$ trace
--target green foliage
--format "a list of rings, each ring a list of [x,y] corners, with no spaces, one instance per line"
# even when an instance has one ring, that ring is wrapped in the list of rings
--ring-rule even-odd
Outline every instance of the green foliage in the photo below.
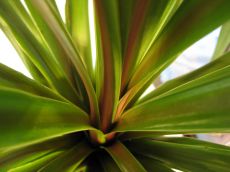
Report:
[[[230,15],[229,10],[230,0],[92,0],[66,0],[66,22],[63,21],[54,0],[25,0],[26,7],[18,0],[0,0],[0,27],[15,48],[33,78],[30,79],[0,63],[0,171],[21,172],[81,171],[128,172],[156,171],[171,172],[175,169],[186,171],[230,171],[230,148],[228,147],[184,137],[180,138],[172,138],[169,134],[194,134],[199,133],[230,132],[230,78],[229,25]],[[160,74],[169,65],[188,47],[219,26],[223,26],[221,32],[212,62],[190,73],[166,82],[141,99],[140,97],[146,89]],[[95,38],[90,31],[94,30]],[[95,45],[91,42],[95,39]]]

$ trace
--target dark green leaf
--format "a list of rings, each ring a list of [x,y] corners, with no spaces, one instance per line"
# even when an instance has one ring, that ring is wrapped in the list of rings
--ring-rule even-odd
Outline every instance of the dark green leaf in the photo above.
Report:
[[[230,66],[230,53],[225,54],[227,55],[220,56],[222,57],[218,59],[209,63],[206,65],[192,72],[182,76],[169,81],[161,85],[161,86],[154,90],[146,96],[136,103],[139,104],[149,100],[162,94],[169,92],[174,89],[181,85],[190,84],[190,82],[196,79],[201,78],[206,75],[208,75],[212,73],[222,69],[226,67]]]
[[[180,7],[167,25],[157,42],[153,44],[146,55],[141,63],[138,67],[129,83],[129,89],[138,83],[145,81],[146,78],[152,78],[156,74],[158,70],[163,70],[166,66],[167,62],[171,61],[177,55],[189,46],[213,30],[217,27],[229,20],[230,16],[229,10],[228,6],[230,6],[230,1],[226,0],[221,0],[217,1],[213,0],[195,0],[191,1],[184,1]]]
[[[73,88],[66,79],[66,77],[56,62],[54,57],[49,51],[39,36],[39,33],[36,32],[34,33],[27,21],[26,16],[21,14],[22,7],[21,9],[16,5],[20,2],[12,1],[0,1],[0,15],[7,25],[8,28],[14,36],[15,38],[26,55],[25,57],[29,57],[31,62],[35,65],[46,79],[51,87],[55,88],[59,93],[79,106],[83,107],[80,100],[78,95],[74,92]]]
[[[8,171],[11,172],[32,172],[37,171],[47,164],[48,163],[59,156],[63,154],[63,151],[55,151],[57,152],[53,152],[45,155],[36,159],[26,163],[22,165],[15,168],[12,168]]]
[[[89,21],[88,0],[67,0],[66,3],[66,15],[67,27],[72,37],[74,43],[83,61],[92,80],[93,82],[93,72],[92,53],[91,49]]]
[[[78,73],[84,85],[87,92],[90,104],[90,115],[91,121],[94,125],[99,126],[99,112],[97,100],[96,95],[94,91],[93,85],[85,67],[76,49],[75,48],[70,36],[67,31],[64,24],[60,20],[55,11],[52,7],[52,5],[49,1],[45,0],[44,1],[36,0],[28,1],[29,4],[30,2],[30,7],[38,13],[40,18],[43,20],[47,27],[53,35],[53,39],[54,39],[58,42],[56,42],[61,50],[66,54],[66,58],[71,61]]]
[[[139,0],[131,2],[133,3],[129,4],[122,4],[127,7],[120,7],[125,9],[129,13],[121,13],[122,17],[126,19],[127,24],[125,24],[126,27],[121,29],[121,31],[125,32],[124,38],[122,39],[127,39],[125,46],[124,56],[124,60],[122,76],[122,90],[124,91],[130,78],[135,71],[136,68],[139,63],[150,47],[154,42],[161,32],[169,20],[173,15],[180,5],[183,0],[163,0],[159,1],[155,0]],[[121,19],[121,23],[121,24],[125,25],[122,22],[125,19]],[[130,18],[130,12],[133,15]],[[123,3],[127,3],[125,0]],[[129,29],[124,29],[127,27]]]
[[[134,107],[124,113],[114,131],[150,131],[170,133],[174,132],[177,133],[192,133],[215,132],[229,132],[230,128],[229,124],[230,120],[230,114],[229,116],[230,108],[230,65],[224,68],[210,74],[194,80],[187,84],[180,86],[166,94],[152,99],[144,103]]]
[[[182,5],[179,8],[165,27],[165,28],[157,39],[152,45],[146,53],[142,60],[133,74],[130,81],[128,85],[128,91],[121,100],[119,107],[120,111],[119,114],[121,114],[126,107],[130,104],[134,103],[145,90],[160,73],[164,69],[176,59],[181,52],[204,36],[216,28],[224,23],[229,20],[230,16],[229,10],[228,6],[230,6],[230,1],[226,0],[214,1],[216,0],[193,0],[191,1],[183,1]]]
[[[129,149],[133,152],[147,156],[151,158],[157,159],[172,167],[186,171],[192,171],[201,172],[205,171],[209,172],[220,171],[226,172],[229,171],[230,165],[229,166],[230,154],[230,148],[228,147],[221,146],[221,148],[212,143],[205,142],[199,141],[193,140],[191,145],[190,142],[192,141],[188,138],[187,142],[185,138],[182,138],[182,143],[180,143],[180,139],[177,139],[177,141],[170,142],[170,139],[165,141],[149,140],[137,140],[131,141],[126,144]]]
[[[105,172],[121,172],[120,168],[119,168],[114,160],[110,157],[108,153],[100,152],[100,155],[98,157],[100,161],[100,163],[102,166]]]
[[[8,147],[39,140],[51,138],[65,134],[84,130],[93,129],[89,125],[89,121],[87,115],[81,110],[75,106],[70,104],[57,101],[49,99],[43,98],[15,90],[11,89],[0,88],[0,133],[1,137],[0,144],[0,149],[3,149],[4,147]]]
[[[118,5],[118,1],[114,0],[109,1],[105,0],[95,0],[96,21],[99,23],[98,26],[100,34],[96,36],[102,36],[98,39],[101,39],[102,54],[102,58],[104,70],[103,76],[102,91],[100,97],[100,104],[101,114],[102,128],[105,132],[109,127],[113,118],[113,115],[117,106],[119,100],[120,88],[121,68],[122,64],[121,57],[121,45],[119,25]]]
[[[13,88],[33,94],[37,95],[54,99],[64,101],[69,101],[67,100],[58,94],[54,92],[50,89],[40,84],[33,80],[26,77],[22,74],[2,64],[0,64],[0,86],[8,87],[9,88]]]
[[[125,171],[140,172],[146,172],[146,171],[143,167],[135,158],[123,144],[119,142],[117,142],[112,145],[113,146],[105,147],[105,149],[111,156],[117,164],[121,171]]]
[[[17,146],[19,145],[3,149],[0,152],[0,166],[3,167],[7,166],[10,168],[16,167],[15,166],[24,164],[28,160],[30,161],[34,159],[34,157],[40,157],[42,153],[42,156],[50,152],[52,152],[56,150],[63,150],[72,146],[73,146],[80,140],[81,136],[79,133],[72,133],[67,135],[66,135],[49,139],[43,141],[33,142],[26,144]]]
[[[79,166],[82,161],[90,154],[94,151],[93,149],[89,147],[89,145],[84,142],[80,142],[72,148],[65,152],[39,170],[39,171],[43,172],[54,171],[72,171]]]
[[[173,170],[168,166],[164,163],[158,160],[153,158],[149,158],[149,157],[138,154],[135,154],[135,156],[138,160],[144,167],[146,170],[150,172],[150,171],[153,172],[153,171],[160,172],[173,172]]]

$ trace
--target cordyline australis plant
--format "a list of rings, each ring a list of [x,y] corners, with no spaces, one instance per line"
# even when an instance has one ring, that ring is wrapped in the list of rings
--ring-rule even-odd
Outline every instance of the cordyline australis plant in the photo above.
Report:
[[[122,171],[133,172],[156,171],[165,172],[177,169],[184,171],[229,171],[230,149],[224,146],[185,137],[170,137],[170,134],[193,134],[197,133],[230,132],[230,67],[229,38],[230,0],[224,0],[85,0],[66,0],[66,22],[63,22],[54,0],[25,0],[26,7],[18,0],[0,0],[0,23],[2,29],[17,51],[32,76],[33,80],[1,64],[0,69],[0,171],[21,172],[48,171],[84,171],[117,172]],[[146,89],[170,63],[174,61],[182,51],[213,30],[223,25],[216,50],[212,61],[203,67],[190,73],[169,81],[159,87],[144,97],[140,98]]]

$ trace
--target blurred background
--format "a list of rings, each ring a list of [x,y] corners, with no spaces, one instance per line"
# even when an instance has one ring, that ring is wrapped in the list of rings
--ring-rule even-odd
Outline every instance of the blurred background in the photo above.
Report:
[[[210,61],[215,48],[220,31],[220,27],[190,47],[181,54],[161,75],[154,83],[145,93],[146,94],[163,83],[169,80],[187,73],[192,71],[206,64]],[[32,78],[20,59],[13,47],[8,40],[4,34],[0,29],[0,62],[22,73],[28,77]],[[216,133],[212,134],[199,134],[191,137],[196,137],[200,139],[209,141],[230,146],[230,134]],[[57,0],[57,5],[64,20],[65,17],[64,6],[65,1],[61,0]]]

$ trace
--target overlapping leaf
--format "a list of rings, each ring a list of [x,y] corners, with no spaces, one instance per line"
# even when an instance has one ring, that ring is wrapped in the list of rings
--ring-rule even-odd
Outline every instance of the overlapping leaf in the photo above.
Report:
[[[43,172],[50,171],[54,171],[52,170],[59,171],[72,171],[80,165],[80,163],[94,150],[88,146],[89,145],[84,142],[80,142],[72,148],[68,150],[49,163],[40,169],[39,171]]]
[[[108,129],[112,121],[113,115],[118,103],[120,91],[121,75],[121,67],[122,63],[121,58],[121,45],[119,25],[118,6],[118,1],[95,0],[96,21],[98,21],[98,28],[100,33],[96,36],[100,36],[102,51],[102,58],[103,63],[104,73],[103,71],[102,89],[100,97],[100,104],[102,129],[105,131]]]
[[[96,96],[94,90],[92,83],[85,67],[79,55],[74,46],[69,34],[67,32],[64,25],[57,15],[55,11],[52,7],[52,5],[49,1],[45,1],[33,0],[32,1],[28,1],[33,9],[33,10],[38,11],[37,12],[46,25],[50,31],[52,31],[54,37],[52,37],[56,40],[60,47],[62,51],[66,54],[66,58],[70,60],[74,66],[78,73],[82,81],[83,82],[87,92],[90,104],[90,114],[91,121],[93,125],[98,126],[99,124],[99,114]]]
[[[143,167],[135,158],[129,151],[122,143],[117,142],[111,146],[105,148],[105,149],[111,156],[117,164],[121,171],[127,171],[140,172],[144,172],[146,171]]]
[[[197,141],[193,139],[179,138],[177,139],[169,139],[164,141],[150,140],[139,140],[131,141],[126,144],[131,151],[151,158],[155,158],[159,160],[173,168],[179,169],[185,171],[195,171],[199,172],[204,171],[220,171],[227,172],[229,169],[230,150],[229,147],[216,145],[215,144],[201,141]]]
[[[128,105],[134,103],[145,90],[159,74],[166,67],[185,49],[192,44],[198,40],[217,27],[229,20],[230,16],[228,11],[229,1],[218,1],[197,0],[193,1],[184,1],[177,11],[165,27],[161,34],[145,55],[135,71],[128,85],[128,91],[123,97],[120,102],[118,117]],[[208,3],[209,5],[204,6]]]
[[[229,21],[223,25],[221,29],[220,35],[219,35],[217,44],[212,58],[215,59],[230,51],[230,33],[229,35],[230,29],[230,21]]]
[[[87,115],[83,111],[76,107],[70,104],[64,103],[57,101],[40,97],[14,90],[2,88],[0,88],[0,127],[0,131],[1,137],[0,144],[1,150],[2,148],[25,143],[33,141],[37,141],[43,139],[51,138],[55,136],[59,136],[68,133],[85,130],[91,129]]]
[[[230,102],[229,98],[230,90],[230,65],[224,68],[210,74],[194,80],[187,84],[181,86],[161,96],[154,98],[127,111],[122,116],[115,131],[152,131],[170,133],[188,133],[211,132],[229,132],[230,130],[229,124],[230,120]]]
[[[75,93],[73,88],[66,79],[66,77],[63,73],[59,66],[54,59],[54,57],[49,52],[46,46],[44,46],[41,39],[37,38],[39,34],[38,32],[34,32],[26,20],[30,20],[20,13],[23,13],[22,8],[18,7],[17,2],[13,1],[1,1],[0,12],[2,19],[7,25],[7,27],[14,36],[15,40],[16,39],[26,56],[23,57],[29,57],[31,62],[36,66],[35,70],[38,69],[46,79],[51,87],[55,88],[58,91],[65,97],[73,102],[78,105],[82,107],[81,101],[78,95],[73,93]]]
[[[136,103],[138,104],[142,103],[160,95],[171,91],[175,89],[179,86],[183,85],[188,84],[192,81],[202,77],[206,75],[208,75],[212,73],[230,66],[230,53],[228,53],[222,56],[218,59],[209,63],[206,65],[192,72],[182,76],[169,81],[163,84],[158,88],[153,91]]]
[[[50,89],[40,84],[33,80],[26,77],[22,74],[2,64],[0,64],[0,84],[1,88],[3,86],[9,88],[19,89],[29,93],[37,95],[54,99],[64,101],[68,101],[63,97],[56,93]]]

